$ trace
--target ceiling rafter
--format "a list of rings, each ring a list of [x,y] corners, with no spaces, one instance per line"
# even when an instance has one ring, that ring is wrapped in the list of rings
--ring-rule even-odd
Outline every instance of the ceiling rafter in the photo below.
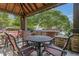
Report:
[[[18,13],[19,14],[21,14],[21,10],[22,12],[21,7]]]
[[[15,3],[12,9],[12,13],[14,11],[16,4],[17,3]]]
[[[34,2],[33,5],[34,5],[37,10],[38,8]]]
[[[33,15],[33,14],[37,14],[37,13],[59,6],[59,5],[64,5],[59,3],[51,3],[51,4],[50,3],[39,3],[39,4],[38,3],[30,3],[28,4],[28,3],[16,3],[16,4],[14,3],[13,4],[8,3],[8,5],[6,3],[0,4],[0,9],[1,11],[5,11],[6,12],[12,13],[16,15],[19,15],[22,16],[23,14],[22,13],[24,13],[26,17],[27,16],[27,17]],[[21,6],[23,6],[21,7]],[[16,4],[17,4],[17,5]],[[9,8],[10,8],[10,9]]]
[[[21,10],[22,12],[21,7],[18,3],[17,5],[18,5],[20,9],[18,13],[19,14],[21,14]]]
[[[35,11],[29,3],[27,3],[29,7],[30,7],[32,11]]]
[[[31,12],[27,6],[28,5],[25,5],[24,3],[22,4],[25,8],[26,9],[30,12]]]
[[[5,9],[0,8],[0,11],[2,11],[10,13],[15,15],[19,15],[20,17],[20,15],[14,12],[12,12],[8,10],[5,11]]]
[[[8,4],[6,4],[5,9],[6,10],[7,10]]]
[[[21,5],[16,3],[16,5],[14,6],[15,10],[14,10],[17,14],[21,14],[21,11],[23,11],[21,6],[19,6]],[[15,7],[17,6],[19,7],[18,11],[17,12]]]
[[[22,4],[20,2],[21,14],[24,15],[25,15],[25,9],[24,9]]]
[[[63,5],[65,3],[61,4],[54,3],[56,4],[54,4],[51,3],[47,5],[39,8],[38,7],[37,11],[29,13],[27,16],[27,17],[35,14],[39,13],[43,11],[48,10],[52,8],[54,8],[60,5]]]
[[[22,12],[21,11],[22,15],[26,15],[27,12],[26,11],[23,7],[22,3],[20,3],[20,8]]]
[[[45,5],[47,4],[43,3],[44,6],[47,6]]]

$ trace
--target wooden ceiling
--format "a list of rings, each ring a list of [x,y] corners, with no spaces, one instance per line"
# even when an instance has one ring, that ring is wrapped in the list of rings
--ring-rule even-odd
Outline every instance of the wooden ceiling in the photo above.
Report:
[[[57,6],[61,5],[63,4],[57,3],[0,3],[0,11],[4,11],[10,13],[17,15],[23,16],[21,15],[29,16],[37,13],[42,11],[47,10],[51,8],[53,8]]]

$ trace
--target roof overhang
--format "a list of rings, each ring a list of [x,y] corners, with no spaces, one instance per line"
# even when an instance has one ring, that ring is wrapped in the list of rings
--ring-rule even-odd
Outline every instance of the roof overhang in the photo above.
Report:
[[[13,13],[11,14],[22,16],[22,15],[25,16],[30,16],[35,14],[49,9],[54,8],[60,5],[63,5],[65,3],[0,3],[0,11],[8,12],[9,13]]]

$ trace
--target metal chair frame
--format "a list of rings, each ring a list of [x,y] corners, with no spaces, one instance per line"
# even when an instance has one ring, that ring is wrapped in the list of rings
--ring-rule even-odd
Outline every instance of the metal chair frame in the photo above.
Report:
[[[15,37],[10,34],[5,33],[7,36],[7,40],[11,43],[13,51],[13,53],[15,53],[16,55],[16,53],[21,56],[25,55],[23,53],[24,50],[25,51],[26,50],[27,51],[27,55],[29,55],[28,51],[31,51],[32,47],[33,49],[32,45],[31,47],[26,46],[26,49],[23,49],[23,51],[22,50],[20,50],[20,49],[17,45],[15,38]],[[12,36],[13,39],[11,39]],[[31,53],[32,52],[30,52],[30,53]],[[30,49],[30,50],[29,50],[29,49]]]

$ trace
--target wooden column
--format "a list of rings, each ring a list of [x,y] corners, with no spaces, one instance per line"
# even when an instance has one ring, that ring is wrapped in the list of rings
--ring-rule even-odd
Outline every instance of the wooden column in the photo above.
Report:
[[[74,12],[73,10],[74,14],[73,12],[73,34],[76,34],[74,33],[79,34],[79,3],[74,3],[73,8]],[[75,52],[79,52],[79,36],[76,36],[76,35],[72,37],[70,42],[70,46],[71,48],[70,49]]]
[[[73,11],[74,9],[73,14],[73,32],[75,33],[79,33],[79,3],[74,3],[73,6]]]
[[[21,22],[21,30],[25,30],[25,16],[21,16],[20,20]]]
[[[21,27],[19,28],[23,31],[21,32],[22,34],[22,42],[23,40],[22,45],[24,45],[24,32],[26,29],[25,25],[26,26],[25,22],[26,20],[25,21],[25,16],[21,16],[20,21],[21,22],[20,25]]]

